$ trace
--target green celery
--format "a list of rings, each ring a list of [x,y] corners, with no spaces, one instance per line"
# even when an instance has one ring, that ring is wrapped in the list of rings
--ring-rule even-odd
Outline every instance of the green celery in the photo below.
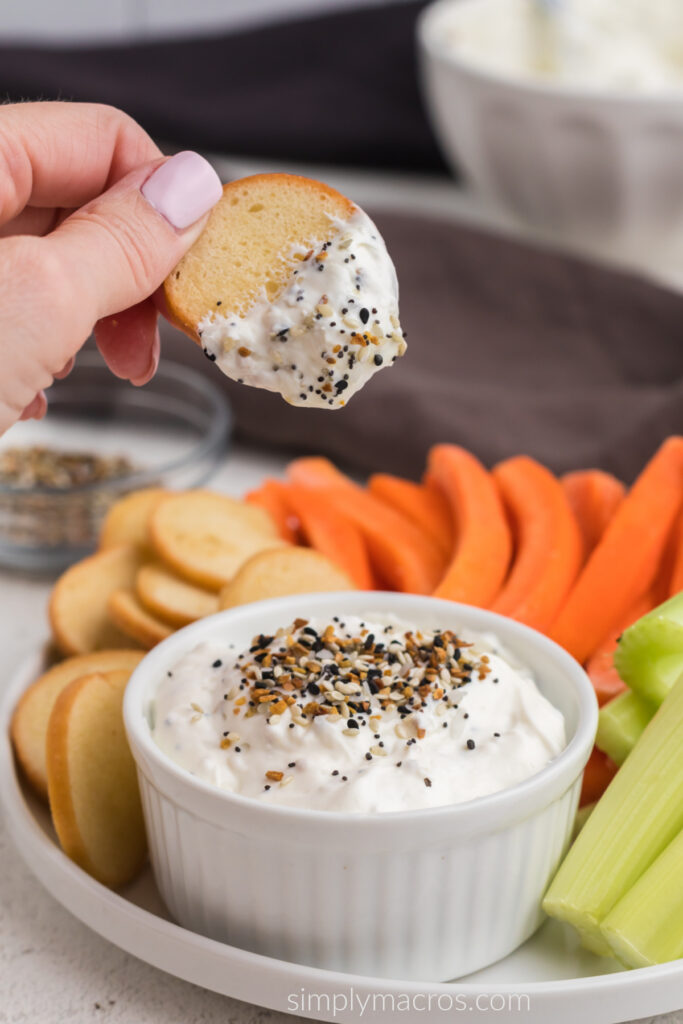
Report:
[[[633,748],[656,711],[656,707],[631,690],[617,696],[602,707],[599,714],[596,746],[607,755],[618,765],[622,765]]]
[[[600,927],[609,912],[683,828],[683,676],[647,726],[640,739],[598,803],[560,867],[546,894],[543,905],[549,915],[571,923],[580,933],[585,945],[601,954],[610,951]]]
[[[619,901],[603,921],[601,931],[620,962],[630,967],[643,967],[666,962],[683,957],[683,830],[666,848],[635,884]]]
[[[614,663],[621,678],[634,691],[657,706],[661,704],[683,671],[683,592],[663,603],[624,631],[615,652]]]
[[[597,802],[592,802],[577,809],[572,836],[572,841],[574,841],[586,823],[592,812],[597,804]]]

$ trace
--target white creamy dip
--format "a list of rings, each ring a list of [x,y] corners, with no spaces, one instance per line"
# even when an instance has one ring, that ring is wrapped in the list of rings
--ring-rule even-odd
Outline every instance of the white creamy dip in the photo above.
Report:
[[[197,326],[205,354],[229,377],[245,384],[277,392],[290,404],[339,409],[380,369],[390,365],[407,350],[398,317],[398,286],[395,269],[376,226],[359,208],[348,220],[332,220],[334,231],[330,239],[307,250],[300,248],[291,253],[291,278],[280,294],[270,301],[264,292],[245,314],[210,312]]]
[[[683,4],[678,0],[502,0],[482,0],[463,9],[460,4],[453,5],[453,16],[444,33],[445,43],[460,56],[497,72],[550,79],[578,88],[605,87],[637,92],[654,92],[683,88]]]
[[[408,810],[459,803],[506,789],[536,773],[561,752],[565,745],[564,717],[539,691],[529,671],[514,664],[492,635],[465,638],[447,631],[427,632],[345,616],[332,620],[300,620],[273,636],[256,637],[249,651],[239,652],[220,639],[202,643],[184,656],[159,684],[151,713],[154,741],[172,761],[214,786],[272,804],[320,810],[370,813]]]

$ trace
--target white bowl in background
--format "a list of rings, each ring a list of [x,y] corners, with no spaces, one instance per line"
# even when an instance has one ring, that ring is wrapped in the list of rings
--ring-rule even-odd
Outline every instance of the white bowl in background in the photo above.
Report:
[[[485,199],[559,238],[577,242],[618,244],[635,254],[645,243],[673,244],[683,219],[683,92],[639,93],[554,82],[489,67],[459,54],[447,37],[460,18],[497,19],[510,0],[437,0],[422,13],[417,29],[423,90],[432,123],[447,160],[464,173]]]
[[[507,955],[531,935],[542,921],[540,900],[568,845],[579,795],[582,772],[591,750],[597,723],[597,706],[590,682],[576,660],[541,634],[491,612],[431,598],[392,593],[348,592],[298,596],[260,602],[220,613],[178,631],[151,651],[132,675],[124,699],[124,720],[139,777],[154,876],[170,911],[184,927],[248,950],[302,964],[366,975],[425,980],[443,980],[473,971]],[[330,812],[272,806],[215,787],[195,777],[168,758],[155,743],[148,718],[157,686],[182,655],[202,641],[217,637],[247,647],[256,633],[271,632],[299,617],[385,613],[420,626],[494,632],[510,653],[533,670],[541,692],[564,713],[568,740],[565,750],[538,774],[505,791],[459,805],[373,815]]]

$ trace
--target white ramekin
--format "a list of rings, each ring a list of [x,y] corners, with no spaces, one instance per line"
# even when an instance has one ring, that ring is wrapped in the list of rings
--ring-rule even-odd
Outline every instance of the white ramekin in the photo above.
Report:
[[[531,934],[541,921],[540,899],[567,846],[573,824],[583,769],[590,753],[597,724],[597,706],[590,683],[577,662],[543,635],[493,613],[431,598],[392,593],[348,592],[290,597],[248,605],[207,618],[177,632],[148,654],[133,674],[124,699],[125,726],[137,766],[154,874],[169,911],[185,927],[245,949],[289,961],[360,974],[426,980],[444,980],[471,972],[508,954]],[[212,787],[169,760],[153,741],[148,718],[157,685],[183,653],[205,639],[218,637],[247,647],[255,634],[271,632],[295,618],[357,613],[370,618],[383,612],[422,626],[495,632],[512,654],[534,671],[540,689],[565,716],[569,744],[561,755],[536,776],[506,791],[457,806],[373,815],[275,807]]]
[[[447,159],[460,168],[486,199],[565,240],[589,243],[621,243],[627,255],[649,241],[675,245],[683,214],[683,105],[680,94],[639,94],[561,84],[492,71],[460,57],[449,44],[447,27],[464,17],[495,20],[509,0],[437,0],[423,12],[417,29],[423,89],[431,121]]]

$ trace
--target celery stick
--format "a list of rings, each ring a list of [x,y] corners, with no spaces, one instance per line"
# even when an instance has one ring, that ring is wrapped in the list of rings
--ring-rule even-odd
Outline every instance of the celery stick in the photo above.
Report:
[[[604,705],[599,712],[596,746],[607,755],[618,765],[622,765],[656,711],[656,707],[635,693],[630,691],[621,694]]]
[[[597,802],[592,802],[577,809],[572,836],[572,841],[574,841],[586,823],[592,812],[597,804]]]
[[[637,694],[657,705],[661,704],[683,671],[683,592],[660,605],[624,631],[614,656],[614,664],[621,678]]]
[[[601,931],[619,960],[627,966],[634,967],[648,966],[673,960],[683,957],[683,830],[666,848],[630,890],[619,901],[603,921]]]
[[[683,827],[683,676],[646,728],[637,744],[609,786],[566,856],[548,890],[543,905],[548,915],[567,921],[576,927],[586,945],[601,953],[609,949],[600,929],[601,923],[614,906],[635,883]]]

